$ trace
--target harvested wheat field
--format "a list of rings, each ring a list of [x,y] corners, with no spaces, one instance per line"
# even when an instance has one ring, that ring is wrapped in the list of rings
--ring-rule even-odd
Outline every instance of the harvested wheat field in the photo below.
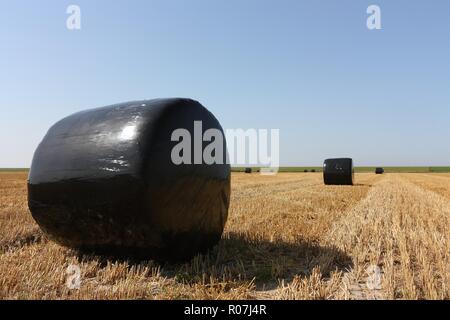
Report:
[[[49,241],[34,222],[27,208],[26,173],[0,173],[0,298],[5,299],[439,299],[450,299],[450,174],[356,174],[356,186],[324,186],[321,173],[281,173],[275,176],[238,173],[232,174],[232,196],[228,222],[221,243],[207,256],[199,256],[189,263],[180,265],[159,265],[153,262],[116,261],[94,256],[84,256]],[[69,265],[79,266],[81,271],[81,284],[79,289],[68,289],[67,283]]]

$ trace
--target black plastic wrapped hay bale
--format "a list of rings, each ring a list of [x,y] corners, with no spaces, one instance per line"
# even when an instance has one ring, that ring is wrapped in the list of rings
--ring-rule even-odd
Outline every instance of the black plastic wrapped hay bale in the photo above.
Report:
[[[325,160],[323,168],[324,182],[327,185],[353,185],[354,181],[354,175],[353,160],[349,158],[339,158],[337,159],[329,159]]]
[[[245,168],[245,171],[244,172],[248,174],[251,174],[252,172],[252,168]]]
[[[198,253],[203,253],[212,247],[220,240],[227,217],[230,197],[230,166],[224,161],[220,164],[173,164],[171,156],[172,148],[182,140],[171,141],[173,130],[182,128],[188,131],[192,138],[192,158],[194,158],[194,121],[202,121],[202,133],[211,128],[224,132],[215,117],[198,102],[187,99],[158,99],[125,103],[76,113],[56,123],[48,132],[35,152],[29,176],[29,208],[35,220],[50,238],[61,244],[86,251],[109,255],[175,261],[188,259]],[[210,142],[200,142],[200,147],[206,147]],[[225,140],[222,153],[226,157]]]
[[[375,173],[378,174],[384,174],[384,168],[379,167],[375,169]]]

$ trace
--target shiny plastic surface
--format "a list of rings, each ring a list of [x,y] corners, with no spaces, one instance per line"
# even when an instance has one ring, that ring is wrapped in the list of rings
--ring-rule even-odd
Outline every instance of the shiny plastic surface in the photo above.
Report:
[[[349,158],[339,158],[337,159],[329,159],[325,160],[323,169],[324,181],[325,185],[353,185],[354,181],[354,175],[353,160]]]
[[[212,127],[224,132],[215,117],[197,101],[176,98],[129,102],[80,112],[63,119],[51,127],[35,152],[29,176],[29,207],[33,217],[50,238],[64,245],[84,250],[127,257],[152,258],[163,260],[184,260],[209,249],[219,241],[227,218],[230,196],[230,166],[226,164],[187,164],[175,165],[171,159],[171,150],[179,141],[171,141],[172,131],[181,128],[188,130],[194,140],[194,121],[202,121],[203,132]],[[203,141],[203,148],[209,143]]]

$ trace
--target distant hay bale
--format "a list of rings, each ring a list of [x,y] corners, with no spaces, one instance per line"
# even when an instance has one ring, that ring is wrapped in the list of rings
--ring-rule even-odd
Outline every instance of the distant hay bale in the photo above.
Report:
[[[314,173],[317,171],[314,169],[312,169],[311,172]]]
[[[245,173],[250,174],[252,173],[252,168],[245,168]]]
[[[309,171],[306,169],[303,171],[306,173]]]
[[[339,158],[335,159],[329,159],[325,160],[323,168],[324,180],[325,185],[353,185],[354,181],[354,173],[353,160],[350,158]]]
[[[378,174],[384,174],[384,168],[380,167],[378,167],[375,169],[375,173]]]

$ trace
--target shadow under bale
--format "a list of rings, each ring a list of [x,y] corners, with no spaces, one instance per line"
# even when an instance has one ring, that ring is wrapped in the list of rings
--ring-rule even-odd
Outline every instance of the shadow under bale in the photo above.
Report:
[[[352,267],[352,262],[351,257],[335,247],[324,246],[314,243],[305,241],[300,239],[294,242],[286,242],[282,240],[269,241],[265,239],[253,239],[243,235],[232,233],[224,238],[220,243],[216,251],[217,263],[224,265],[232,265],[239,261],[239,265],[244,267],[246,276],[250,279],[255,278],[258,285],[279,279],[291,280],[295,276],[309,276],[314,268],[320,268],[322,275],[328,277],[332,271],[343,271]]]
[[[221,279],[225,278],[229,281],[255,281],[256,290],[277,287],[279,278],[290,282],[295,276],[306,277],[311,275],[314,269],[320,268],[321,275],[328,278],[333,271],[345,271],[353,267],[352,258],[336,247],[326,246],[321,246],[317,244],[300,240],[292,243],[281,241],[270,241],[263,239],[252,239],[247,236],[235,233],[230,233],[225,236],[214,249],[207,254],[196,256],[191,262],[172,264],[166,262],[160,265],[162,276],[175,279],[180,282],[193,284],[201,282],[210,277]],[[87,256],[78,251],[78,257],[80,261],[92,259],[99,261],[105,266],[109,260],[105,257]],[[126,260],[131,265],[148,264],[150,261]]]

